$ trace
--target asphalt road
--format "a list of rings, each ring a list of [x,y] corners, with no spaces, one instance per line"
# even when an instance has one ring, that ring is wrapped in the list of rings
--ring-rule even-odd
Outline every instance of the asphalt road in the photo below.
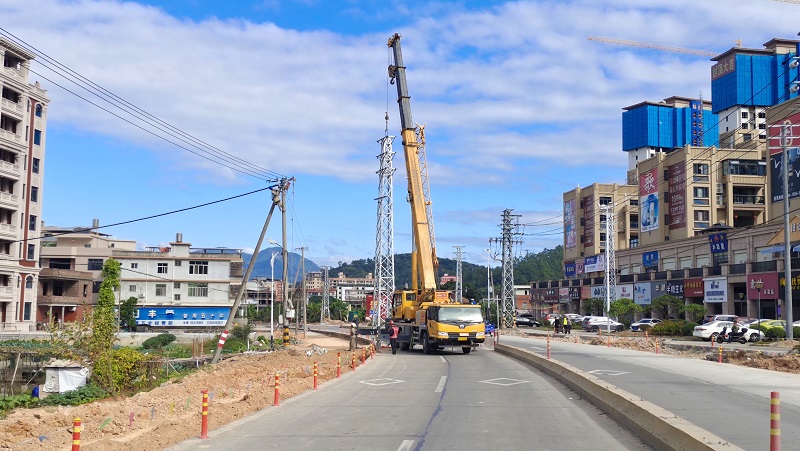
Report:
[[[576,367],[674,413],[696,425],[747,450],[769,449],[770,391],[780,392],[781,424],[781,437],[784,449],[797,449],[800,442],[800,377],[796,374],[783,373],[697,359],[693,359],[608,347],[558,341],[552,340],[551,345],[551,358]],[[501,343],[546,355],[546,339],[502,336]]]
[[[208,440],[193,439],[175,446],[171,450],[313,449],[336,450],[492,450],[536,449],[541,450],[644,450],[650,448],[569,389],[525,365],[485,348],[481,348],[468,355],[448,351],[424,356],[421,351],[392,354],[385,350],[354,373],[347,373],[340,379],[321,385],[320,389],[283,402],[280,407],[269,407],[246,419],[212,432]],[[209,408],[213,416],[213,402]]]

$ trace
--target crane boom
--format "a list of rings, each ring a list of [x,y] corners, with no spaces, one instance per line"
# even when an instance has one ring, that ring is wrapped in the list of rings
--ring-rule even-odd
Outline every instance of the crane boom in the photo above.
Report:
[[[404,156],[408,181],[408,197],[411,208],[412,229],[414,242],[414,250],[413,261],[416,265],[419,286],[413,289],[430,290],[435,290],[436,286],[435,273],[435,261],[424,193],[424,187],[419,159],[419,145],[416,134],[416,126],[412,118],[410,104],[410,98],[407,87],[405,67],[403,63],[399,34],[394,34],[388,41],[387,45],[393,50],[394,64],[389,67],[389,75],[397,86],[398,101],[401,123],[401,134],[404,150]]]
[[[630,46],[679,53],[710,57],[717,56],[719,53],[704,50],[688,49],[641,42],[637,41],[595,36],[591,36],[587,38],[589,40],[617,45]]]

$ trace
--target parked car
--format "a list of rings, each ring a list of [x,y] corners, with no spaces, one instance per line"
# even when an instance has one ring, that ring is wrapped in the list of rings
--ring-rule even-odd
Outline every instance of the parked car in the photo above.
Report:
[[[760,327],[763,329],[780,328],[785,329],[786,325],[786,320],[777,320],[771,319],[769,320],[762,320],[760,323]],[[757,327],[758,323],[754,324],[751,324],[751,327]]]
[[[713,321],[696,326],[693,331],[693,336],[702,338],[702,339],[707,341],[718,336],[722,329],[726,327],[726,331],[730,331],[733,324],[733,321]]]
[[[523,326],[530,327],[540,327],[541,323],[537,320],[536,320],[532,314],[521,314],[516,317],[515,323],[517,327]]]
[[[643,318],[631,324],[630,329],[635,332],[637,331],[641,331],[643,326],[651,328],[663,320],[652,318]]]
[[[793,327],[800,327],[800,320],[798,320],[793,322]]]
[[[715,321],[731,321],[731,322],[737,319],[738,319],[737,315],[707,315],[704,319],[702,323],[703,324],[704,324]]]
[[[554,313],[549,313],[545,315],[544,319],[544,323],[547,325],[553,325],[553,322],[554,318],[562,316],[560,315],[562,314]]]
[[[621,323],[609,318],[605,317],[592,317],[588,321],[584,320],[582,328],[587,331],[597,332],[603,330],[609,330],[620,332],[624,330],[625,326]]]

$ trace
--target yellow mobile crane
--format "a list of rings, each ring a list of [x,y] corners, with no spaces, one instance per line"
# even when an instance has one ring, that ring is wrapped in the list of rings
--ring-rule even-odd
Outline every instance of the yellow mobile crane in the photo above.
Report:
[[[394,57],[394,64],[389,67],[389,77],[397,88],[402,137],[406,170],[408,181],[408,200],[411,206],[413,244],[412,257],[412,289],[396,291],[393,296],[393,318],[400,331],[398,340],[403,350],[408,350],[419,343],[425,353],[447,346],[461,346],[464,353],[469,353],[471,349],[484,341],[485,327],[480,306],[452,299],[452,293],[445,290],[436,290],[436,271],[438,264],[427,212],[423,178],[419,160],[420,144],[417,139],[417,127],[412,118],[405,71],[400,44],[400,34],[395,34],[387,40]]]

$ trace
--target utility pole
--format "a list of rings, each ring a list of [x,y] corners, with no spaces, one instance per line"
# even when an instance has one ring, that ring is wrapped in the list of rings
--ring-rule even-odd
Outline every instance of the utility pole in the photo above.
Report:
[[[791,274],[792,273],[791,262],[791,242],[790,221],[789,217],[790,211],[789,188],[788,180],[789,176],[788,147],[792,139],[791,125],[781,125],[782,171],[784,218],[784,237],[785,275],[784,317],[786,320],[786,339],[790,342],[794,339],[793,334],[793,314],[792,310],[793,298],[792,294],[793,286]]]
[[[461,303],[463,298],[462,268],[462,260],[463,250],[464,246],[454,246],[456,249],[455,254],[457,258],[456,277],[455,298],[458,303]]]
[[[279,206],[281,211],[282,223],[282,264],[283,268],[282,281],[282,288],[285,310],[283,321],[283,348],[288,347],[290,336],[288,313],[293,309],[293,305],[288,295],[288,260],[286,222],[286,189],[280,191],[280,202]]]
[[[306,284],[305,261],[304,252],[308,247],[300,247],[301,253],[301,258],[302,296],[301,301],[302,309],[303,317],[302,315],[303,327],[303,337],[305,340],[307,333],[307,301]]]
[[[272,204],[265,222],[260,236],[255,247],[253,255],[244,276],[237,295],[233,304],[230,309],[223,333],[230,331],[233,325],[233,320],[241,301],[243,295],[246,291],[246,285],[252,273],[263,241],[273,214],[275,207],[279,202],[280,194],[288,187],[289,179],[280,179],[278,185],[272,188]],[[217,346],[211,362],[212,364],[217,362],[221,354],[222,346]]]

